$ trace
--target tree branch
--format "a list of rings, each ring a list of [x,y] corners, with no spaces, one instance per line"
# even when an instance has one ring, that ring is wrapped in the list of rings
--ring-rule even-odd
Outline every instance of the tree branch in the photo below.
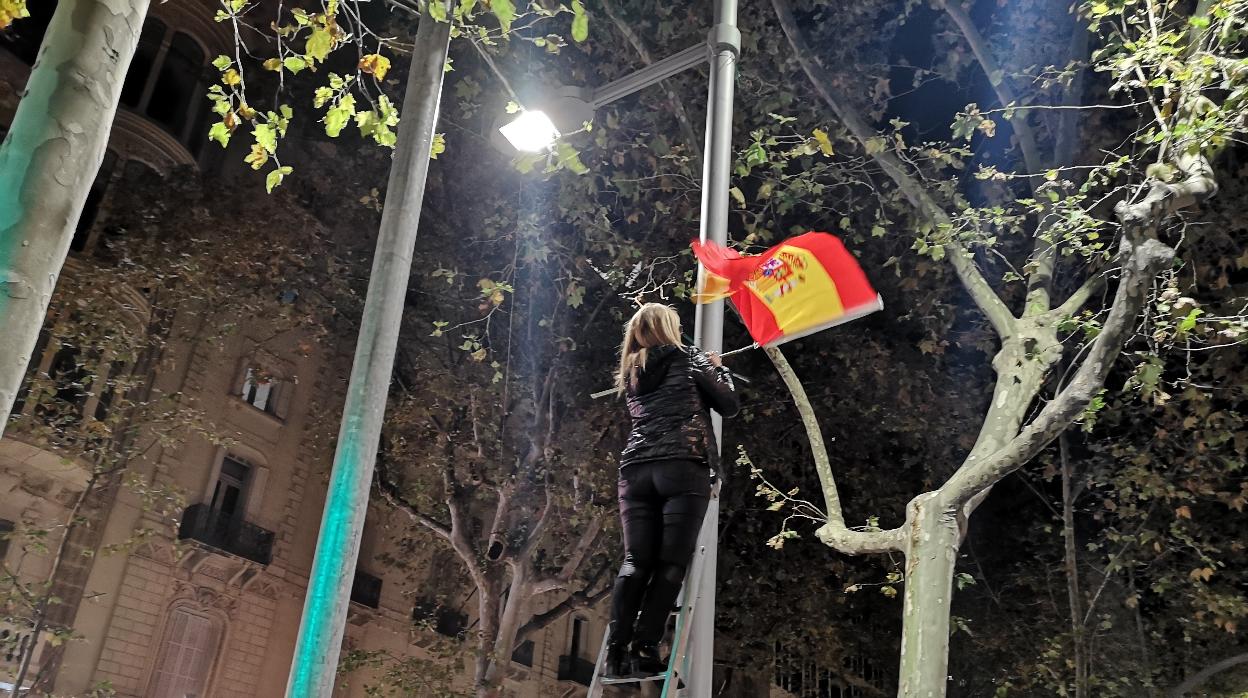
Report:
[[[1099,272],[1088,277],[1080,287],[1068,297],[1066,301],[1050,312],[1053,320],[1060,320],[1067,317],[1072,317],[1082,309],[1094,295],[1103,289],[1107,281],[1107,273]]]
[[[595,606],[611,594],[612,590],[611,584],[590,595],[585,590],[572,594],[562,602],[544,613],[536,614],[517,631],[516,638],[517,645],[523,643],[529,635],[540,631],[549,627],[568,615],[577,611]]]
[[[1180,684],[1166,693],[1168,698],[1183,698],[1189,692],[1197,688],[1214,675],[1239,665],[1248,663],[1248,652],[1227,658],[1207,667],[1183,680]]]
[[[866,149],[866,143],[879,134],[850,105],[842,96],[833,93],[830,75],[817,60],[802,36],[787,0],[771,0],[783,30],[801,66],[817,92],[833,111],[857,141]],[[1001,337],[1013,335],[1014,317],[1008,308],[975,265],[973,254],[956,241],[950,240],[946,245],[952,250],[947,256],[968,293]],[[948,228],[951,224],[947,213],[930,197],[921,184],[908,173],[898,157],[887,149],[871,155],[923,219],[935,226]]]
[[[573,548],[569,558],[560,570],[558,574],[536,581],[533,587],[533,594],[538,594],[567,589],[573,577],[595,544],[603,528],[603,516],[595,516],[584,530]]]
[[[694,155],[697,162],[702,160],[703,154],[698,137],[683,101],[665,79],[661,84],[670,105],[681,127],[682,132],[688,142],[690,150]],[[640,38],[632,28],[620,18],[612,0],[601,0],[600,4],[615,26],[633,47],[645,66],[649,66],[654,62],[651,55]]]
[[[390,480],[387,466],[383,463],[383,459],[377,458],[377,480],[378,488],[384,500],[388,502],[394,508],[403,512],[414,522],[428,529],[450,543],[451,540],[451,527],[421,512],[403,496],[400,489]]]
[[[944,503],[959,508],[981,490],[992,485],[1033,458],[1079,416],[1101,389],[1110,370],[1136,323],[1137,318],[1145,303],[1147,292],[1156,273],[1173,259],[1174,250],[1155,239],[1138,240],[1129,237],[1122,242],[1127,249],[1123,271],[1115,299],[1101,333],[1095,339],[1091,349],[1068,385],[1049,402],[1034,420],[1000,450],[971,467],[962,467],[941,489]]]
[[[860,554],[899,551],[903,551],[904,531],[901,527],[886,531],[853,531],[846,527],[837,487],[819,425],[810,401],[800,381],[778,347],[766,347],[765,351],[788,389],[798,410],[806,432],[823,492],[828,522],[817,531],[817,537],[827,545],[845,554]]]
[[[937,0],[937,4],[941,6],[957,25],[991,84],[1002,107],[1007,108],[1018,103],[1018,98],[1005,80],[1004,71],[993,56],[985,39],[958,0]],[[1043,168],[1044,164],[1038,149],[1038,137],[1027,120],[1026,110],[1019,109],[1013,111],[1013,116],[1008,119],[1019,140],[1019,144],[1023,153],[1024,165],[1029,175],[1029,180],[1034,188],[1036,183],[1035,178]]]

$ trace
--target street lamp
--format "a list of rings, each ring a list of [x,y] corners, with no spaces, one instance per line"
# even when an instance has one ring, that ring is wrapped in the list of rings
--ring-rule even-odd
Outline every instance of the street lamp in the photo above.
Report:
[[[562,86],[543,92],[527,101],[526,108],[515,119],[498,129],[505,143],[516,150],[524,152],[540,152],[553,146],[562,136],[581,130],[585,124],[593,120],[595,112],[601,107],[653,85],[697,65],[707,62],[710,57],[710,47],[704,42],[596,89]]]
[[[540,152],[553,146],[562,134],[549,117],[544,111],[535,110],[533,111],[523,111],[520,116],[513,121],[499,129],[501,133],[513,147],[522,152]]]

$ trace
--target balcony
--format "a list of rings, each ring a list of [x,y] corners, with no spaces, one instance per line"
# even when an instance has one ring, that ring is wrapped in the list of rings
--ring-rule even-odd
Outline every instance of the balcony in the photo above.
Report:
[[[588,687],[592,681],[595,668],[594,662],[575,656],[565,656],[559,658],[557,679],[561,681],[571,681]]]
[[[178,534],[179,540],[193,540],[212,549],[265,565],[271,563],[274,533],[237,518],[223,516],[209,508],[205,503],[189,506],[184,512]]]
[[[412,617],[415,622],[428,624],[436,633],[448,637],[459,637],[467,628],[468,618],[465,613],[442,606],[435,601],[429,600],[420,600],[413,609]]]
[[[354,577],[349,601],[371,609],[378,609],[380,604],[380,597],[382,585],[382,579],[356,569]]]

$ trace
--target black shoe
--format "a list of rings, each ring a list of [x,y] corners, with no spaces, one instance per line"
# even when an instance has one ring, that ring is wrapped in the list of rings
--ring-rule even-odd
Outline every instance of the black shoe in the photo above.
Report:
[[[660,657],[657,646],[653,645],[633,646],[632,659],[634,671],[644,676],[655,676],[665,673],[668,668],[668,660]]]
[[[631,662],[624,646],[609,644],[607,650],[603,677],[606,679],[617,679],[630,678],[632,673]]]

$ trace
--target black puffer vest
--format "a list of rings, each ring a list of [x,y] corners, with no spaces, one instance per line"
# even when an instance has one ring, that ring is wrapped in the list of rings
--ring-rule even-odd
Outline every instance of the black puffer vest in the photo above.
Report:
[[[627,403],[633,426],[620,460],[621,468],[636,463],[660,460],[693,460],[718,469],[719,460],[711,425],[710,409],[714,409],[726,418],[735,415],[739,408],[739,400],[728,368],[713,366],[702,351],[695,347],[667,345],[648,349],[647,359],[634,384],[627,386]]]

